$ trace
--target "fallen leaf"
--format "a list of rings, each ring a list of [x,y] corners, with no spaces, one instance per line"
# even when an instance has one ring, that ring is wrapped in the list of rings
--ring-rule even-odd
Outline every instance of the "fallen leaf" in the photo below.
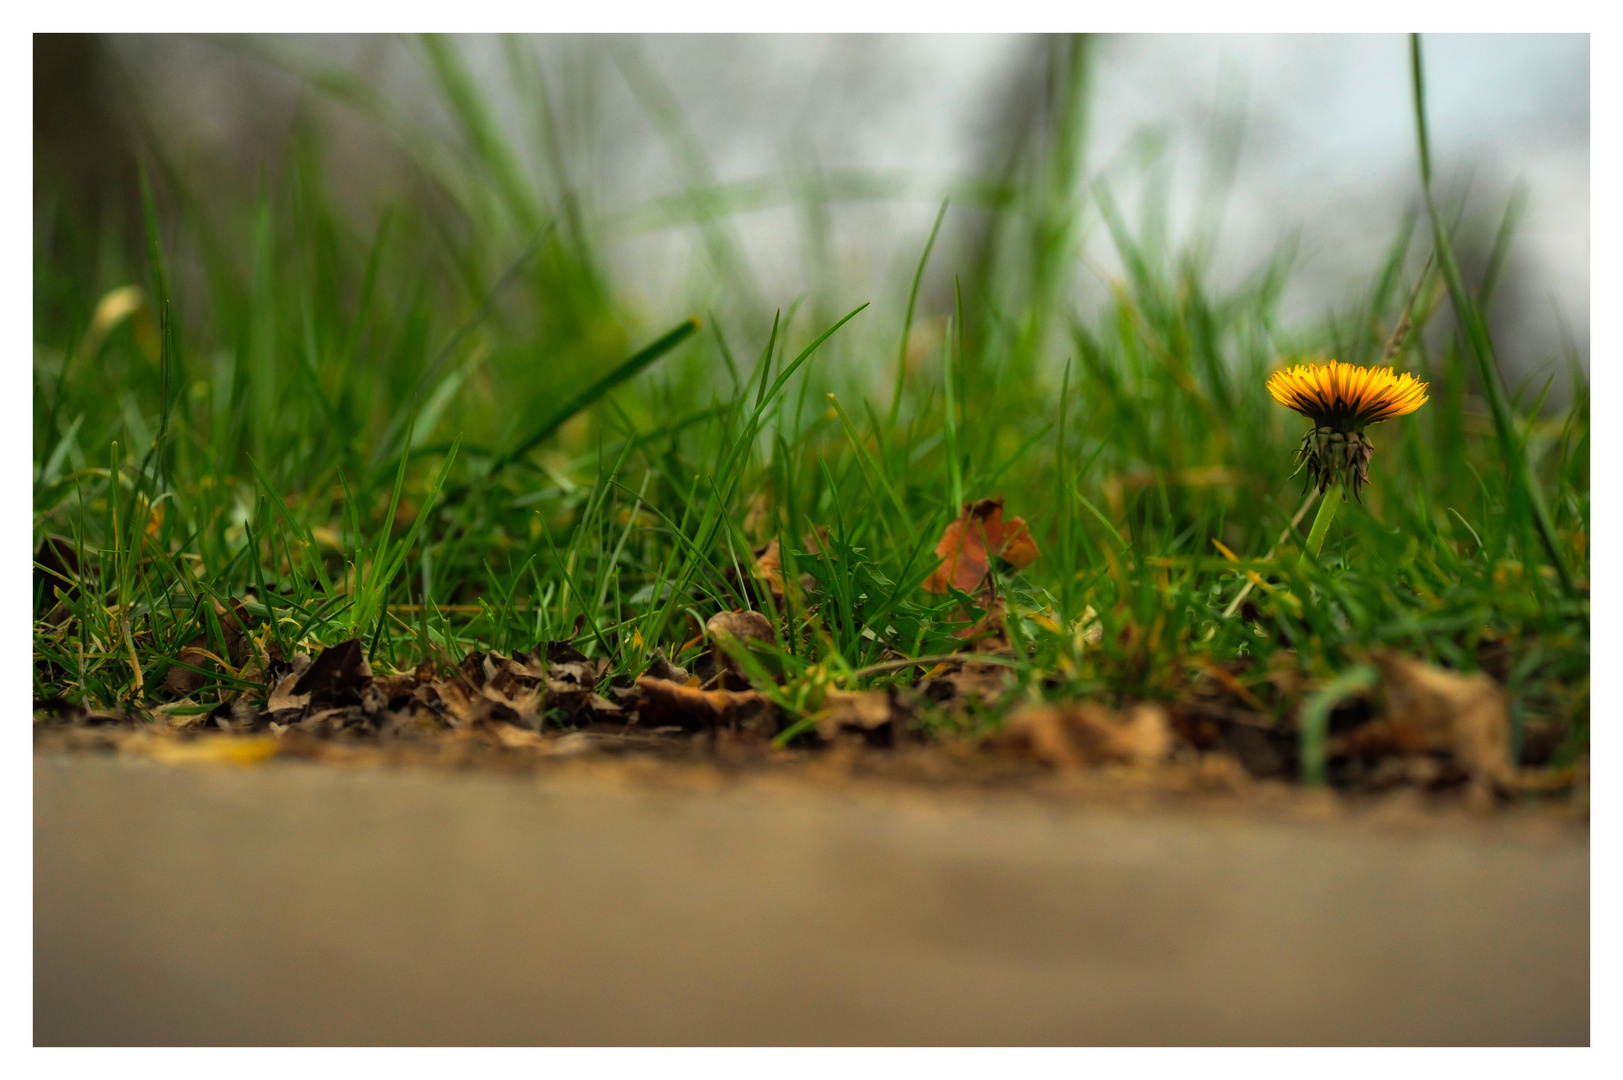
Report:
[[[779,539],[774,537],[770,542],[753,552],[755,559],[756,575],[766,582],[774,597],[781,602],[785,594],[785,582],[782,574],[781,551]]]
[[[922,586],[930,593],[945,593],[949,584],[963,593],[974,594],[988,575],[992,557],[1001,558],[1017,569],[1024,569],[1041,556],[1023,518],[1017,517],[1007,522],[1003,521],[1003,498],[997,497],[965,505],[959,518],[947,525],[934,551],[942,561]]]
[[[713,638],[729,638],[741,641],[752,640],[767,642],[775,641],[772,624],[764,615],[754,611],[735,612],[722,612],[710,618],[706,625],[706,631]]]
[[[1385,706],[1382,716],[1330,741],[1330,753],[1370,757],[1394,754],[1436,753],[1449,755],[1470,777],[1474,788],[1510,791],[1516,787],[1516,771],[1509,754],[1510,730],[1508,697],[1500,686],[1484,673],[1463,675],[1388,651],[1376,657],[1381,672]]]
[[[832,740],[841,734],[850,733],[860,734],[870,742],[894,743],[901,731],[904,712],[892,692],[885,690],[849,691],[830,689],[824,695],[821,708],[816,715],[817,733],[825,740]]]
[[[757,691],[706,690],[644,675],[638,679],[635,686],[639,717],[648,726],[671,725],[687,730],[699,730],[717,727],[775,727],[778,709],[772,702]]]
[[[209,678],[202,671],[217,671],[219,661],[223,661],[233,670],[240,668],[252,655],[252,643],[248,628],[250,617],[241,600],[231,599],[229,606],[212,602],[226,646],[226,655],[221,658],[210,650],[217,645],[210,634],[199,634],[181,649],[176,658],[188,667],[172,665],[166,673],[161,687],[167,692],[185,695],[200,689]],[[195,672],[192,668],[204,669]]]
[[[191,741],[165,740],[153,740],[138,747],[140,751],[157,760],[168,763],[253,765],[275,756],[279,750],[278,739],[273,736],[246,737],[223,735],[211,735]]]
[[[272,690],[268,697],[266,712],[275,713],[293,709],[302,709],[310,703],[311,695],[307,693],[303,694],[294,694],[294,688],[300,679],[302,673],[296,670],[283,677]]]
[[[1113,762],[1144,766],[1163,760],[1173,747],[1172,735],[1166,711],[1157,703],[1138,703],[1122,713],[1091,702],[1058,704],[1028,705],[1009,716],[1004,732],[995,740],[1002,749],[1030,755],[1036,759],[1061,768],[1077,768]]]
[[[940,704],[957,705],[973,701],[989,706],[996,704],[1017,680],[1012,668],[1004,665],[968,663],[950,661],[927,673],[918,684],[918,690],[927,698]]]
[[[785,601],[787,586],[783,573],[780,540],[774,537],[770,542],[753,550],[755,576],[765,582],[775,601],[781,605]],[[805,544],[808,553],[821,558],[827,542],[815,531],[806,535]],[[798,590],[795,594],[798,604],[800,595],[813,589],[817,580],[812,574],[803,572],[797,577]]]
[[[371,679],[371,672],[359,639],[350,639],[323,650],[292,688],[293,695],[309,695],[312,703],[338,703],[341,698],[358,700],[360,692]]]
[[[712,642],[707,664],[702,656],[697,669],[704,686],[741,691],[749,688],[749,680],[741,664],[724,645],[730,642],[735,646],[750,641],[771,643],[775,640],[771,621],[756,611],[720,612],[708,620],[705,630]]]
[[[662,652],[656,650],[645,673],[648,676],[678,683],[686,683],[690,675],[685,669],[672,665]]]
[[[537,749],[542,747],[544,743],[543,737],[534,731],[508,723],[498,722],[491,726],[492,733],[500,745],[508,749]]]

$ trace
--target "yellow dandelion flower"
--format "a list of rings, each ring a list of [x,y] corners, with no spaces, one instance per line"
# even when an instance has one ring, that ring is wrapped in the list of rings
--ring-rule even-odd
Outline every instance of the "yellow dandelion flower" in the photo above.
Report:
[[[1427,401],[1428,384],[1419,382],[1410,374],[1399,374],[1389,367],[1362,367],[1337,361],[1322,364],[1303,364],[1278,370],[1268,379],[1267,388],[1274,400],[1312,419],[1315,427],[1305,435],[1296,453],[1301,464],[1296,472],[1308,471],[1308,481],[1322,493],[1333,483],[1343,483],[1356,497],[1367,478],[1373,447],[1363,433],[1368,425],[1412,413]]]
[[[1304,364],[1278,370],[1268,379],[1267,388],[1274,400],[1314,420],[1316,426],[1341,431],[1362,431],[1365,426],[1411,413],[1427,401],[1428,384],[1419,382],[1410,373],[1398,374],[1391,368],[1363,367],[1338,361],[1318,365]]]

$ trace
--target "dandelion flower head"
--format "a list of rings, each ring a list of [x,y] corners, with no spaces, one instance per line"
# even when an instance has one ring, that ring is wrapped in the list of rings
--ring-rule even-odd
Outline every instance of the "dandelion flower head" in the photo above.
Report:
[[[1302,364],[1278,370],[1268,379],[1267,388],[1274,400],[1312,419],[1316,427],[1345,432],[1358,432],[1368,425],[1412,413],[1426,402],[1429,384],[1419,382],[1410,373],[1399,374],[1389,367],[1364,367],[1337,361],[1321,364]]]

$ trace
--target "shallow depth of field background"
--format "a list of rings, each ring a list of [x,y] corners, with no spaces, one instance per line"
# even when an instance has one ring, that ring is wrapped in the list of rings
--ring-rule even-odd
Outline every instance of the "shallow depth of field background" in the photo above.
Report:
[[[530,41],[554,96],[574,188],[593,211],[619,221],[604,252],[616,284],[646,308],[647,325],[665,324],[718,297],[691,295],[696,283],[714,281],[697,228],[658,211],[696,178],[747,188],[731,223],[765,303],[781,307],[806,290],[825,290],[829,307],[845,309],[903,286],[940,199],[975,177],[994,176],[1040,124],[1047,40],[1024,36],[719,36],[537,37]],[[1402,211],[1418,202],[1405,42],[1401,35],[1109,36],[1090,41],[1088,171],[1103,168],[1127,207],[1144,198],[1169,200],[1175,245],[1195,226],[1201,204],[1219,208],[1217,275],[1251,273],[1284,241],[1297,237],[1298,255],[1280,314],[1289,323],[1343,304],[1389,243]],[[1427,35],[1429,103],[1440,191],[1459,193],[1488,220],[1520,189],[1526,205],[1492,315],[1496,344],[1511,384],[1569,348],[1588,366],[1589,47],[1585,35]],[[135,122],[188,168],[211,170],[220,185],[252,186],[259,168],[281,156],[301,98],[300,81],[230,40],[131,35],[45,46],[35,72],[44,96],[98,94],[112,124]],[[334,64],[363,77],[420,123],[455,133],[412,42],[388,36],[253,38],[253,44],[303,64]],[[356,212],[368,218],[407,183],[401,157],[373,126],[337,108],[329,173]],[[50,100],[39,103],[41,152],[91,176],[128,172],[117,130],[50,130]],[[469,36],[456,43],[504,128],[523,146],[534,125],[514,93],[500,40]],[[923,312],[950,310],[952,277],[976,239],[977,213],[949,213],[921,295]],[[666,85],[706,160],[685,162],[626,76],[647,64]],[[1098,291],[1120,263],[1096,218],[1086,226],[1084,247],[1095,276],[1080,275],[1077,289]],[[825,220],[807,221],[805,190],[818,183],[862,192],[832,200]],[[1466,231],[1461,246],[1484,248],[1489,238]],[[1549,404],[1565,400],[1560,373]]]

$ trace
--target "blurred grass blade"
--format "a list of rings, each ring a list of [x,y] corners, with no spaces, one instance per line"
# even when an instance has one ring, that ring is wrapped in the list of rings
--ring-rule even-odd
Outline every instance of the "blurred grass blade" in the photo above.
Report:
[[[636,375],[682,343],[699,329],[700,324],[697,318],[691,317],[625,360],[573,397],[511,449],[496,457],[488,472],[493,475],[529,451],[553,433],[573,416],[592,405],[617,386]]]
[[[509,212],[524,231],[534,231],[540,223],[541,213],[534,192],[525,180],[510,146],[498,127],[488,105],[451,41],[442,34],[426,34],[419,38],[440,88],[448,100],[473,153],[489,175],[493,177]]]
[[[894,428],[898,418],[905,381],[907,366],[907,356],[917,297],[928,261],[949,204],[949,199],[944,199],[934,221],[913,277],[905,313],[898,355],[896,379],[886,427],[888,431]]]
[[[1421,164],[1423,194],[1433,227],[1435,247],[1466,342],[1477,361],[1481,382],[1488,398],[1507,472],[1529,503],[1542,542],[1567,594],[1574,593],[1574,582],[1560,550],[1551,516],[1540,488],[1523,451],[1486,325],[1480,310],[1463,281],[1444,222],[1437,209],[1431,190],[1431,162],[1426,114],[1423,63],[1419,33],[1410,35],[1411,73],[1414,109]]]
[[[870,306],[869,302],[864,302],[832,325],[810,344],[787,366],[773,382],[765,397],[763,404],[773,399],[799,367],[806,362],[819,347],[850,320]]]
[[[1358,664],[1340,674],[1328,684],[1305,700],[1299,713],[1300,761],[1301,778],[1304,786],[1321,787],[1325,785],[1330,713],[1346,698],[1354,693],[1370,689],[1375,685],[1378,673],[1371,664]]]

